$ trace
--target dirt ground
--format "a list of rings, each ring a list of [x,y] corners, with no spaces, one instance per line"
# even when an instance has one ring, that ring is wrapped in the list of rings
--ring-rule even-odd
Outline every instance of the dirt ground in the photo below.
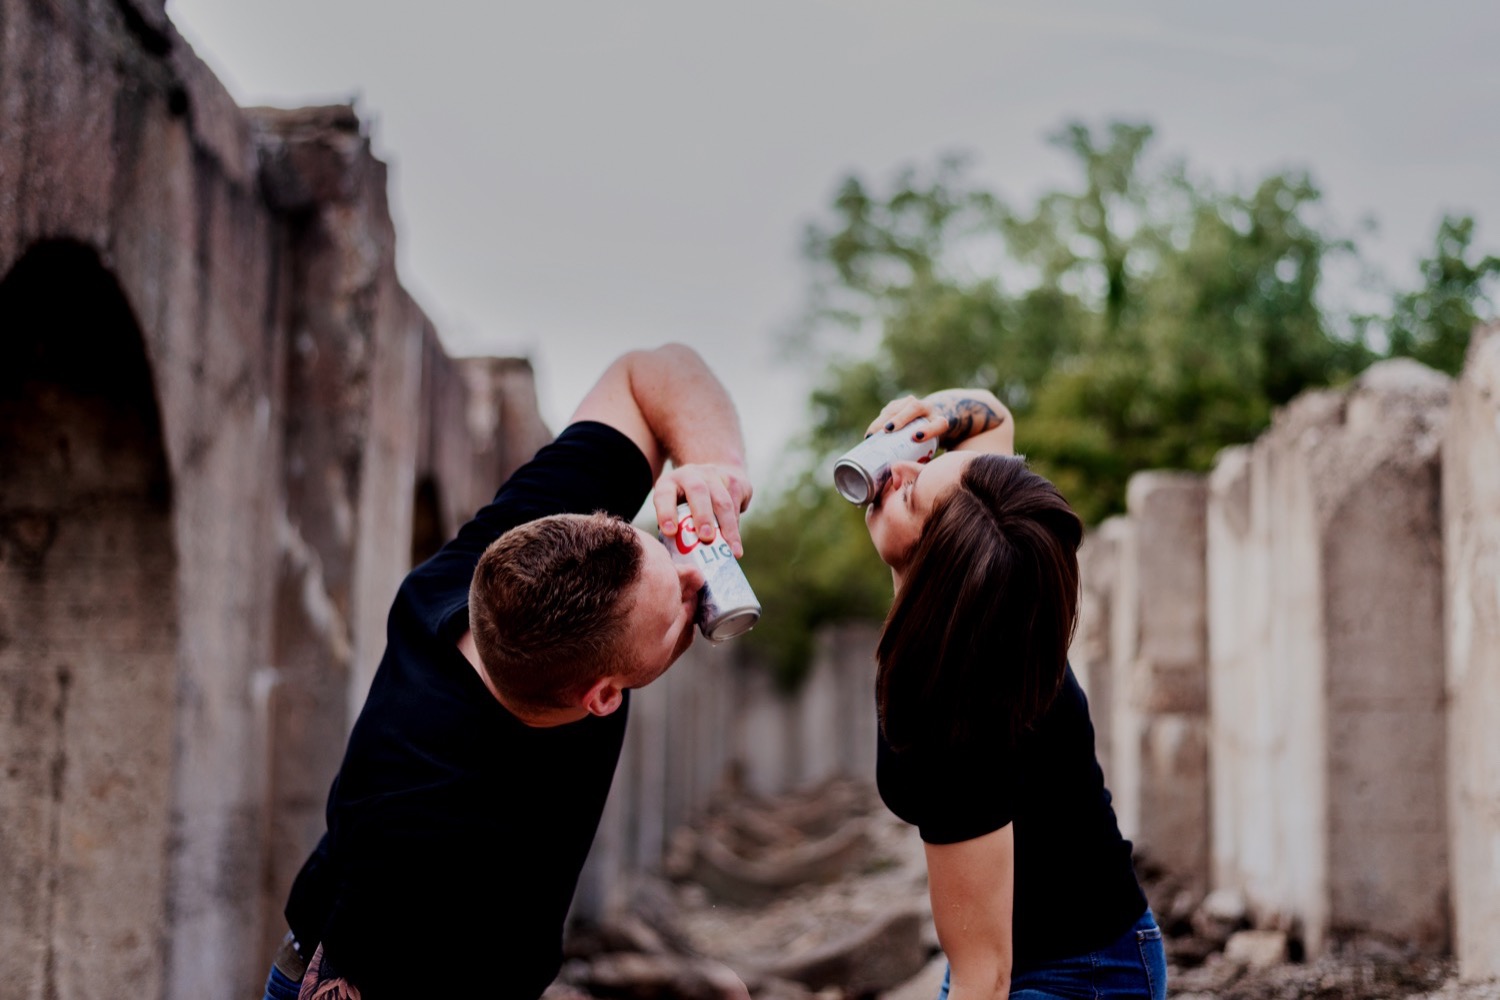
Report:
[[[588,948],[578,949],[565,977],[575,988],[556,997],[721,997],[713,969],[733,969],[757,1000],[924,1000],[935,996],[944,965],[931,923],[923,851],[914,830],[882,809],[872,790],[853,786],[821,789],[786,800],[730,803],[695,830],[681,832],[667,867],[676,880],[644,883],[627,929],[614,932],[643,950],[668,952],[700,965],[693,975],[637,971],[633,983],[624,974],[590,976]],[[1169,996],[1188,1000],[1500,1000],[1500,982],[1461,983],[1451,959],[1417,954],[1376,940],[1338,941],[1315,961],[1280,961],[1258,968],[1225,956],[1223,936],[1196,935],[1181,898],[1165,902],[1172,888],[1145,879],[1159,918],[1174,905],[1178,911],[1162,924],[1168,932]],[[734,849],[758,867],[727,873],[694,863],[694,844],[701,856],[705,837]],[[777,879],[778,865],[800,865],[817,876],[800,884],[759,893],[755,879]],[[820,858],[813,849],[822,842],[840,841],[839,854]],[[852,839],[849,824],[861,825]]]

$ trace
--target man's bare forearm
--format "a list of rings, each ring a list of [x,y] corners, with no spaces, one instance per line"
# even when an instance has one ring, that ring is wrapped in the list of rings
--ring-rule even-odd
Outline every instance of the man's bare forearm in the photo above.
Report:
[[[663,454],[677,466],[699,463],[745,468],[745,450],[739,418],[726,390],[695,351],[681,344],[669,344],[653,350],[633,352],[626,357],[631,392],[650,431],[660,445]]]

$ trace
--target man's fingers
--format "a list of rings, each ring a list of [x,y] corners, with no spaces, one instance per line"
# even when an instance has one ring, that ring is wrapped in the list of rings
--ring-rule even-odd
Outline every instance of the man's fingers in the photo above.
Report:
[[[690,476],[678,481],[694,522],[694,530],[701,542],[711,542],[716,535],[713,502],[708,485],[700,476]]]
[[[688,465],[672,471],[661,477],[653,491],[653,503],[663,535],[674,535],[678,530],[676,511],[680,503],[687,503],[698,537],[706,543],[720,536],[728,539],[737,556],[742,551],[739,527],[739,513],[748,506],[752,490],[748,479],[730,467]]]
[[[724,483],[721,481],[710,484],[710,493],[719,532],[729,545],[736,558],[744,555],[739,527],[739,509],[736,501]]]
[[[677,532],[678,487],[675,480],[669,475],[659,479],[653,490],[653,501],[659,527],[663,535],[674,536]]]

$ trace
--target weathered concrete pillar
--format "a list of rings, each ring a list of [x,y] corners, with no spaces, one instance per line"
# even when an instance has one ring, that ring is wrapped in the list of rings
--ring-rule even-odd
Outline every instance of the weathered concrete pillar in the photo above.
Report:
[[[397,281],[394,266],[394,233],[386,201],[386,176],[352,107],[249,110],[261,152],[263,190],[274,208],[302,221],[290,230],[285,250],[288,324],[293,333],[286,374],[285,513],[279,525],[282,557],[274,635],[277,684],[271,699],[271,831],[263,953],[266,957],[285,929],[278,911],[297,869],[321,832],[328,785],[383,649],[389,602],[410,563],[418,433],[423,424],[420,402],[424,342],[434,339],[430,326]]]
[[[595,921],[628,905],[632,879],[638,872],[658,872],[672,831],[706,806],[709,796],[724,786],[736,711],[741,704],[736,647],[729,645],[714,647],[699,640],[661,679],[632,693],[629,728],[610,794],[574,899],[572,917]]]
[[[1251,518],[1251,451],[1247,446],[1222,450],[1209,480],[1206,531],[1208,580],[1210,744],[1211,882],[1214,887],[1264,884],[1277,878],[1274,822],[1279,797],[1271,779],[1270,763],[1276,755],[1276,694],[1271,682],[1276,673],[1266,662],[1269,639],[1269,604],[1272,588],[1266,518]]]
[[[1119,529],[1119,588],[1110,609],[1114,647],[1112,659],[1118,680],[1112,722],[1114,793],[1122,829],[1142,853],[1183,880],[1185,889],[1205,889],[1208,875],[1207,692],[1205,525],[1206,488],[1202,477],[1190,473],[1148,472],[1133,476],[1127,488],[1128,530]]]
[[[874,702],[875,653],[880,627],[862,622],[823,627],[816,637],[814,661],[804,683],[787,702],[793,727],[787,757],[789,766],[780,792],[821,783],[835,777],[859,777],[874,782],[877,716]],[[757,753],[756,748],[746,747],[747,753]]]
[[[731,692],[736,680],[736,662],[743,648],[734,642],[713,646],[699,637],[686,655],[647,691],[663,685],[668,709],[667,781],[665,804],[665,828],[668,836],[679,826],[692,820],[707,804],[708,797],[723,784],[734,700]]]
[[[837,774],[874,785],[876,778],[876,754],[878,719],[875,704],[876,650],[881,629],[877,623],[851,622],[825,628],[821,641],[827,644],[826,665],[836,675],[839,699],[834,722],[840,732]]]
[[[0,566],[0,887],[0,992],[15,998],[110,996],[122,992],[164,996],[172,822],[174,725],[178,688],[177,550],[173,538],[173,494],[152,375],[139,330],[118,286],[91,251],[75,244],[47,244],[32,250],[0,283]]]
[[[503,480],[532,457],[539,448],[550,440],[552,435],[541,419],[536,394],[534,370],[526,358],[489,358],[488,375],[498,407],[498,474]]]
[[[1500,976],[1500,540],[1500,326],[1492,326],[1474,335],[1464,372],[1455,389],[1443,449],[1443,502],[1448,638],[1447,659],[1449,803],[1455,951],[1463,975],[1474,978]]]
[[[424,327],[421,353],[415,488],[413,501],[412,564],[420,563],[450,539],[471,516],[494,496],[504,481],[500,471],[499,417],[501,409],[492,381],[471,376],[470,367],[488,368],[493,358],[452,359],[446,354],[438,337],[429,325]]]
[[[1446,378],[1409,361],[1374,365],[1349,391],[1308,393],[1285,408],[1248,456],[1227,455],[1213,479],[1212,569],[1215,693],[1220,804],[1215,807],[1215,877],[1244,890],[1257,920],[1299,927],[1309,952],[1318,953],[1332,931],[1369,931],[1436,948],[1446,939],[1442,682],[1443,643],[1437,445],[1448,390]]]
[[[797,707],[795,701],[778,690],[767,671],[747,667],[740,672],[740,704],[734,720],[734,769],[745,790],[758,795],[776,795],[788,790],[798,766],[795,751]]]
[[[1115,565],[1112,583],[1108,595],[1110,695],[1105,726],[1110,735],[1104,756],[1110,763],[1105,775],[1122,833],[1130,839],[1139,835],[1139,748],[1124,748],[1126,727],[1137,725],[1137,716],[1128,702],[1131,668],[1138,647],[1139,615],[1135,560],[1135,524],[1122,514],[1106,522],[1115,550]]]
[[[1070,661],[1088,700],[1095,736],[1095,751],[1109,787],[1113,790],[1112,744],[1115,685],[1114,663],[1112,659],[1112,609],[1118,584],[1120,543],[1125,521],[1120,517],[1108,518],[1088,534],[1078,554],[1081,584],[1078,626],[1069,653]]]
[[[793,741],[790,772],[787,776],[788,789],[817,784],[841,773],[845,725],[856,705],[847,700],[838,665],[835,637],[825,630],[816,639],[814,660],[809,673],[792,701]]]

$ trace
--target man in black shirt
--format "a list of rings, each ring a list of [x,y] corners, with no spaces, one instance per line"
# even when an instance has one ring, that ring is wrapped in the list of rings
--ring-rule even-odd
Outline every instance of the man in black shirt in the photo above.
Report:
[[[701,573],[675,564],[655,537],[628,524],[650,492],[662,533],[675,534],[677,504],[687,502],[701,538],[722,537],[741,555],[738,518],[751,497],[737,415],[724,389],[694,352],[676,345],[626,354],[615,361],[581,403],[567,428],[514,475],[441,552],[408,574],[397,594],[388,619],[388,644],[329,796],[326,833],[295,881],[285,912],[292,932],[267,985],[267,997],[310,995],[371,999],[448,996],[536,998],[560,967],[562,927],[606,799],[623,740],[630,691],[657,678],[691,643]]]

